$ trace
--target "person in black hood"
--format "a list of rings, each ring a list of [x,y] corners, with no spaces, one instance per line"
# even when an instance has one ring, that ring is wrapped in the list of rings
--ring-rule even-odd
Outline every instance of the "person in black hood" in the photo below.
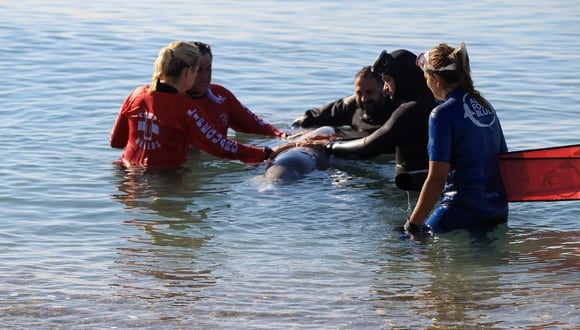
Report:
[[[310,159],[326,158],[330,155],[351,159],[369,159],[382,154],[396,154],[396,185],[405,190],[419,191],[425,178],[421,175],[404,175],[408,172],[425,173],[428,167],[427,143],[428,139],[428,121],[431,110],[436,106],[434,97],[427,86],[421,70],[415,65],[416,55],[407,50],[402,49],[389,53],[383,51],[372,66],[363,68],[355,79],[355,95],[331,103],[317,111],[308,111],[293,123],[302,127],[339,126],[350,126],[354,131],[345,131],[335,130],[336,134],[320,135],[312,135],[299,142],[290,142],[278,148],[271,157],[276,160],[278,155],[296,147],[319,150],[326,156],[310,156],[305,164],[316,163]],[[380,77],[383,83],[381,96],[385,99],[380,108],[375,101],[371,107],[365,107],[362,99],[355,101],[358,85],[362,86],[360,78],[366,77],[368,86],[379,88],[378,82],[373,82],[372,76]],[[292,172],[298,163],[302,164],[303,157],[288,157],[292,162],[288,165],[283,163],[283,170],[275,172],[271,177],[280,177],[288,171]],[[374,122],[374,128],[368,118],[379,119],[381,123]],[[301,166],[312,169],[314,166]],[[404,179],[400,185],[399,177]],[[365,120],[367,125],[361,125]],[[368,117],[372,110],[372,117]],[[366,71],[364,75],[358,75]]]
[[[368,136],[357,139],[345,141],[334,141],[326,143],[326,150],[335,156],[353,159],[369,159],[382,154],[396,154],[396,174],[403,172],[427,169],[428,165],[427,145],[428,139],[428,119],[431,111],[436,105],[435,99],[426,85],[422,70],[415,65],[416,55],[407,50],[401,49],[390,53],[383,51],[373,65],[373,71],[380,75],[384,81],[383,91],[395,105],[395,109],[383,125]],[[412,190],[421,189],[416,187]]]
[[[328,103],[321,107],[308,110],[301,116],[294,120],[291,127],[314,128],[325,126],[341,127],[346,126],[353,130],[348,132],[348,137],[357,138],[369,135],[385,123],[395,108],[390,100],[383,91],[383,84],[381,76],[373,70],[372,66],[365,66],[359,70],[355,76],[354,83],[354,94]]]

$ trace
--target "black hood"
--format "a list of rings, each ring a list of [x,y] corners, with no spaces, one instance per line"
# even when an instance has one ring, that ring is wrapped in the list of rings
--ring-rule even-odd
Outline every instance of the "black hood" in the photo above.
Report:
[[[416,55],[407,50],[399,49],[390,53],[392,60],[382,73],[392,76],[395,82],[395,92],[394,99],[400,101],[415,99],[420,96],[425,95],[426,92],[430,92],[427,87],[423,72],[416,64]]]

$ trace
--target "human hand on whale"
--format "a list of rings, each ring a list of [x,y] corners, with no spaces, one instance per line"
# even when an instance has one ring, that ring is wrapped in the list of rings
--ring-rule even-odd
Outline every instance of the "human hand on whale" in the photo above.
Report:
[[[299,147],[310,148],[322,151],[324,151],[327,145],[332,142],[343,139],[341,136],[334,134],[322,134],[305,138],[304,140],[291,142],[287,142],[273,147],[269,159],[273,159],[281,153],[290,149]]]

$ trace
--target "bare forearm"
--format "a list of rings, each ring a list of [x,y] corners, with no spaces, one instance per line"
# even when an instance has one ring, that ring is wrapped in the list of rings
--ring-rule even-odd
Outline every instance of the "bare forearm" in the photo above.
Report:
[[[439,200],[441,193],[442,189],[442,185],[439,185],[439,183],[432,180],[427,179],[419,196],[417,204],[410,217],[410,221],[418,226],[422,225],[437,201]]]
[[[417,204],[410,217],[410,222],[418,226],[422,225],[440,197],[446,180],[449,169],[449,164],[440,162],[430,162],[429,173],[419,196]]]

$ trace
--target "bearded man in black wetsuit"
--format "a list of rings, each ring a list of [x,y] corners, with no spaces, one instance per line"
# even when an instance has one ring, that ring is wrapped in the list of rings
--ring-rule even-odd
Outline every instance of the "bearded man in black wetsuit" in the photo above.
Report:
[[[395,108],[393,103],[386,95],[383,91],[383,84],[381,76],[372,70],[372,66],[365,66],[355,75],[354,84],[354,95],[342,98],[329,103],[321,107],[308,110],[291,124],[294,127],[313,128],[325,126],[341,127],[347,126],[353,129],[346,134],[353,138],[367,136],[383,125],[391,115]]]
[[[325,144],[327,151],[336,156],[353,159],[369,159],[382,154],[396,153],[397,173],[427,169],[428,165],[427,147],[428,137],[428,120],[430,112],[436,105],[435,99],[426,84],[422,71],[415,65],[416,57],[412,52],[405,50],[397,50],[390,53],[383,51],[373,66],[373,72],[380,75],[384,83],[383,90],[387,97],[384,121],[380,127],[368,132],[367,136],[352,140],[337,141],[318,139],[312,144]],[[323,124],[331,124],[327,122]]]

